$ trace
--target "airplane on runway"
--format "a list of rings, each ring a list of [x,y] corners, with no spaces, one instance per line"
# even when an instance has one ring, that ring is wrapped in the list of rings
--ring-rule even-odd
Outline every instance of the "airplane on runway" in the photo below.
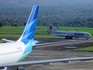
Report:
[[[50,22],[49,24],[49,33],[53,35],[62,36],[66,38],[64,39],[72,39],[73,37],[78,38],[86,38],[88,40],[92,35],[90,33],[86,32],[80,32],[76,31],[78,32],[70,31],[58,31],[54,29],[52,24]]]
[[[55,59],[40,60],[28,61],[21,61],[28,56],[32,51],[34,47],[33,46],[33,41],[35,46],[36,45],[38,41],[36,40],[34,40],[34,35],[35,31],[36,23],[38,12],[39,7],[38,5],[34,5],[31,12],[27,22],[24,30],[21,36],[17,41],[13,41],[8,43],[4,43],[0,44],[0,69],[5,70],[28,70],[25,68],[23,68],[30,65],[41,64],[49,63],[58,62],[62,62],[66,61],[70,62],[68,61],[84,60],[92,60],[93,58],[93,57],[85,57],[73,58],[69,58]]]

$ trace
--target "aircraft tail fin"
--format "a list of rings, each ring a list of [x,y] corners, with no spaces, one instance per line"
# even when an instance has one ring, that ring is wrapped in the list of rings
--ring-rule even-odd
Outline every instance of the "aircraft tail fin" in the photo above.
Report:
[[[52,24],[49,22],[49,30],[51,31],[55,31],[55,30]]]
[[[33,40],[34,39],[34,35],[36,26],[36,21],[37,19],[39,6],[38,5],[34,5],[30,14],[27,22],[24,30],[21,36],[17,41],[17,42],[21,42],[25,43],[25,44],[29,42],[29,40]]]

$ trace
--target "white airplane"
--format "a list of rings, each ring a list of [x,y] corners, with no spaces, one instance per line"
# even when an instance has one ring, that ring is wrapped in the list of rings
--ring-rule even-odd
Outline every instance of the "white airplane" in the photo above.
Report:
[[[49,25],[49,33],[53,35],[62,36],[66,38],[64,39],[72,39],[73,37],[78,38],[86,38],[87,39],[91,37],[92,35],[90,33],[86,32],[80,32],[76,31],[78,32],[70,31],[58,31],[54,29],[52,24],[50,22]]]
[[[73,58],[69,58],[55,59],[41,60],[27,61],[21,61],[25,58],[32,52],[33,44],[33,42],[35,46],[38,42],[37,40],[34,40],[34,35],[35,31],[36,23],[38,12],[39,7],[38,5],[34,5],[32,9],[31,13],[28,19],[27,23],[23,32],[21,36],[17,41],[13,41],[8,43],[4,43],[0,44],[0,69],[3,70],[27,70],[27,69],[23,67],[36,64],[43,64],[47,63],[60,62],[68,61],[69,63],[69,61],[84,60],[92,60],[93,58],[93,57],[85,57]]]

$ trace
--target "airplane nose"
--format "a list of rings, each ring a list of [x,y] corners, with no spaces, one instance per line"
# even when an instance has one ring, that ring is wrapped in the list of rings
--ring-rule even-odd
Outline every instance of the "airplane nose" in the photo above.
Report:
[[[92,36],[90,33],[90,38]]]
[[[89,37],[92,37],[91,33],[90,35],[89,33]]]
[[[89,38],[92,37],[92,36],[89,32],[86,36]]]

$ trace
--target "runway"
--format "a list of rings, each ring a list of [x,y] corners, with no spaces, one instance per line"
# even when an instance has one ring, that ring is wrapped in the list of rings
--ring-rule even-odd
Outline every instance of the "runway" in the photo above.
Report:
[[[78,48],[83,47],[92,46],[93,44],[93,39],[86,40],[82,39],[76,39],[72,40],[74,39],[70,40],[68,40],[64,39],[66,40],[62,39],[60,40],[58,39],[54,40],[56,39],[53,40],[52,38],[51,42],[47,41],[43,41],[45,42],[39,44],[37,48],[36,46],[36,49],[42,49],[45,50],[43,49],[48,50],[52,50],[50,49],[57,50],[61,50],[61,51],[68,48],[71,49],[77,48],[78,46]],[[50,40],[50,39],[49,38],[49,40]],[[40,47],[41,47],[42,48],[40,48]]]
[[[61,50],[63,51],[53,50],[44,50],[40,49],[42,50],[34,49],[33,52],[23,61],[33,60],[31,61],[35,60],[39,60],[50,59],[63,58],[67,58],[72,57],[70,58],[77,57],[82,57],[93,56],[93,52],[78,52],[74,51],[76,52],[72,51],[64,50],[65,51]],[[32,65],[28,67],[27,66],[28,70],[93,70],[93,60],[88,60],[90,61],[73,61],[69,63],[65,62],[61,62],[48,64],[43,64],[45,65],[40,64]],[[66,43],[64,42],[64,39],[63,42],[59,42],[59,44],[56,45],[57,48],[57,45],[61,44],[59,45],[61,46],[65,43],[65,44],[68,43],[66,44],[70,45],[76,42],[78,43],[78,44],[82,42],[85,43],[89,42],[93,42],[93,40],[90,40],[86,41],[88,40],[84,40],[78,41],[80,40],[72,41],[66,41]],[[52,44],[48,45],[48,47],[55,46],[55,45],[57,43]],[[44,47],[44,46],[45,45],[41,46]]]
[[[62,63],[60,62],[56,63],[52,63],[47,65],[48,64],[42,65],[43,64],[32,65],[28,67],[28,70],[93,70],[93,61],[91,60],[89,61],[73,61],[69,63],[64,63],[66,62]],[[74,57],[89,56],[93,56],[93,52],[78,52],[64,51],[45,51],[41,50],[43,51],[35,50],[24,60],[36,60],[49,59],[64,58],[70,57]]]

